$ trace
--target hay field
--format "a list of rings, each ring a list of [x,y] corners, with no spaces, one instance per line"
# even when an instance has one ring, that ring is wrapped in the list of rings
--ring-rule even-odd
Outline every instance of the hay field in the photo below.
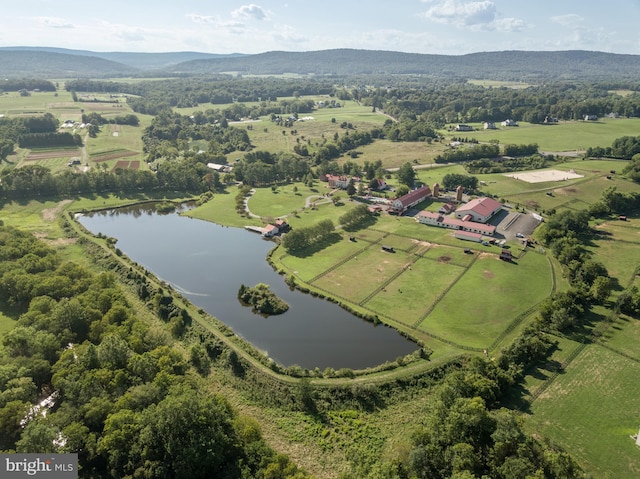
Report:
[[[630,435],[638,433],[638,398],[640,394],[640,361],[634,361],[594,343],[587,347],[571,363],[564,373],[557,376],[540,396],[531,406],[530,429],[565,447],[567,451],[577,458],[591,475],[600,479],[630,479],[640,477],[640,454]]]

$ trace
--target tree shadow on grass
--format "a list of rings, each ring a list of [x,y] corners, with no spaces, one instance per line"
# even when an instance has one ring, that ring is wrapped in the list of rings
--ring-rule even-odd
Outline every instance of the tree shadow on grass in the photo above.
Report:
[[[342,237],[339,233],[335,232],[329,235],[322,241],[313,245],[302,250],[294,251],[288,253],[292,256],[300,258],[304,258],[312,256],[317,253],[341,241]]]
[[[362,221],[356,224],[349,225],[343,226],[343,230],[347,232],[354,232],[374,226],[377,222],[377,218],[372,216],[368,216]]]

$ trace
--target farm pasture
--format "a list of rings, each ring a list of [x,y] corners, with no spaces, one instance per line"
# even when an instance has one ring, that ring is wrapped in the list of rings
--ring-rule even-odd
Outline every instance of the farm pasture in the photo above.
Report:
[[[403,252],[389,253],[382,250],[374,245],[338,267],[328,271],[310,284],[315,287],[320,288],[336,296],[347,299],[351,302],[357,304],[364,300],[379,287],[383,285],[390,277],[402,271],[403,267],[411,262],[411,255]]]
[[[606,479],[640,477],[640,459],[635,442],[629,435],[638,433],[638,413],[637,401],[640,394],[640,384],[637,379],[640,374],[640,361],[633,361],[596,343],[588,346],[575,358],[564,372],[556,377],[532,404],[531,409],[529,429],[546,437],[555,443],[562,444],[586,469],[591,476]]]
[[[554,125],[537,125],[519,121],[519,127],[500,127],[496,130],[483,130],[482,124],[471,124],[478,131],[466,132],[455,132],[456,137],[469,138],[474,138],[482,142],[487,142],[491,140],[498,140],[500,144],[528,144],[537,143],[541,151],[556,152],[574,152],[584,150],[589,147],[608,146],[617,138],[624,136],[636,136],[640,125],[640,118],[603,118],[597,121],[562,121]]]
[[[433,310],[417,327],[421,330],[433,333],[463,346],[489,349],[494,340],[502,333],[513,320],[543,299],[551,292],[551,270],[546,256],[529,250],[526,255],[512,262],[499,261],[497,254],[481,254],[478,258],[435,306]]]
[[[421,258],[416,261],[400,275],[388,284],[363,305],[372,312],[395,320],[410,327],[417,322],[427,310],[455,279],[463,272],[463,268],[455,266],[448,262],[440,262]]]

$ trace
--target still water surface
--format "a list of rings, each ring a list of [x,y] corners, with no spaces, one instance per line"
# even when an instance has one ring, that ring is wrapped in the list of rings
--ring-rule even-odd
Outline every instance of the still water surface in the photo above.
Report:
[[[375,326],[354,316],[331,302],[292,290],[264,259],[274,243],[264,240],[258,235],[239,228],[231,228],[175,214],[159,214],[149,205],[95,213],[81,217],[79,221],[90,231],[117,238],[117,247],[132,259],[178,290],[194,304],[222,321],[260,350],[284,366],[297,365],[310,369],[327,367],[361,369],[394,360],[417,349],[417,345],[403,337],[393,329],[382,325]],[[285,314],[265,318],[252,312],[250,308],[242,306],[237,299],[237,292],[241,284],[252,286],[260,282],[268,284],[276,294],[289,304],[290,308]]]

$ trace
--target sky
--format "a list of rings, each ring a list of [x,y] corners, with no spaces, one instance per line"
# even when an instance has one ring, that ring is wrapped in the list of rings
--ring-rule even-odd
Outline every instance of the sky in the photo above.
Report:
[[[576,49],[640,55],[640,0],[302,0],[257,0],[253,3],[233,0],[110,0],[102,2],[65,2],[58,0],[4,1],[0,13],[0,46],[44,46],[96,51],[155,52],[194,51],[219,54],[240,53],[252,54],[270,51],[312,51],[339,48],[347,48],[455,55],[484,51],[523,50],[551,51]]]

